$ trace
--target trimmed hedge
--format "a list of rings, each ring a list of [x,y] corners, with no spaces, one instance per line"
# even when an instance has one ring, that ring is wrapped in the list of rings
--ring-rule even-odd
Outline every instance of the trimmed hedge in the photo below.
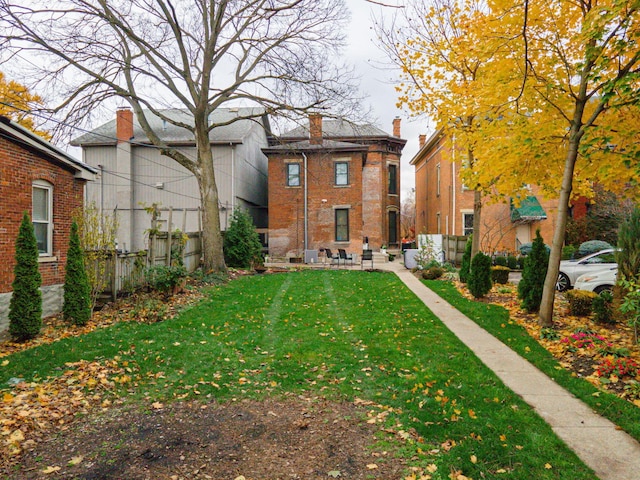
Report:
[[[494,283],[503,284],[508,283],[509,274],[511,270],[507,266],[497,266],[492,267],[491,272],[491,278]]]
[[[565,294],[569,303],[569,314],[576,316],[587,316],[592,313],[593,307],[592,307],[594,299],[598,297],[597,293],[581,290],[568,290]]]

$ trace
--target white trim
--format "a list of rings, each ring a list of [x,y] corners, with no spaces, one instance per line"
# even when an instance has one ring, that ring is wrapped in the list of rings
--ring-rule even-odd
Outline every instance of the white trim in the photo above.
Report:
[[[45,251],[38,254],[42,257],[53,257],[53,185],[47,181],[41,180],[36,180],[32,182],[32,210],[31,215],[33,224],[45,224],[47,231],[47,243]],[[47,220],[35,220],[33,212],[33,193],[34,189],[39,189],[47,191]]]

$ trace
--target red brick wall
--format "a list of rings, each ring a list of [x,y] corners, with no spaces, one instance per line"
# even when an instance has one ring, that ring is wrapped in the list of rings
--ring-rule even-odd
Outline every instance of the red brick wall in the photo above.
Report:
[[[362,247],[362,153],[330,154],[325,153],[313,154],[309,153],[308,158],[308,249],[341,248],[354,253],[361,251]],[[302,156],[297,154],[270,155],[269,162],[269,251],[272,256],[291,256],[302,255],[304,247],[304,169]],[[349,219],[349,242],[335,242],[335,206],[350,206]],[[335,186],[334,161],[349,160],[349,186]],[[290,187],[286,185],[286,163],[300,163],[300,187]]]
[[[416,177],[416,233],[463,235],[463,213],[473,213],[474,192],[463,188],[459,175],[460,163],[456,164],[454,185],[454,172],[452,165],[451,143],[444,137],[431,143],[426,149],[419,152],[420,156],[413,160]],[[482,208],[480,248],[489,254],[496,251],[515,252],[517,244],[516,239],[519,233],[521,238],[528,237],[529,241],[534,239],[536,229],[540,229],[543,238],[547,244],[551,244],[557,212],[557,200],[544,200],[539,194],[539,200],[548,215],[546,220],[524,224],[519,227],[510,221],[510,208],[508,203],[495,203],[485,200]],[[438,195],[437,182],[437,168],[440,164],[440,190]],[[440,227],[438,227],[438,212],[440,216]],[[455,199],[452,197],[455,188]],[[538,192],[534,188],[533,195]]]
[[[62,168],[15,143],[0,137],[0,255],[3,260],[0,264],[0,293],[10,292],[15,261],[15,242],[24,211],[32,212],[32,182],[36,180],[45,180],[53,185],[53,254],[58,259],[53,262],[39,263],[43,286],[59,284],[64,283],[64,266],[66,262],[66,252],[68,245],[72,211],[82,206],[83,198],[84,180],[74,179],[74,172]]]

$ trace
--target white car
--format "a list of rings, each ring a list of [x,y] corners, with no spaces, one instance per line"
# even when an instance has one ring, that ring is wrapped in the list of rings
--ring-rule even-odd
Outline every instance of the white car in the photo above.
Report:
[[[578,277],[575,283],[574,288],[578,290],[585,290],[594,292],[600,294],[605,291],[611,291],[616,282],[618,269],[615,267],[584,274]]]
[[[578,277],[584,274],[598,271],[606,269],[617,268],[614,249],[607,249],[586,256],[578,259],[560,261],[559,275],[556,285],[557,291],[564,291],[573,287]]]

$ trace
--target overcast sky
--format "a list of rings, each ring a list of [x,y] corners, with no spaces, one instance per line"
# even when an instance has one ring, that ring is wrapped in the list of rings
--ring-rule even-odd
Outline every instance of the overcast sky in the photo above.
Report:
[[[408,164],[418,150],[418,135],[432,133],[426,118],[416,119],[409,118],[406,112],[396,108],[397,95],[394,89],[393,80],[398,78],[397,73],[383,68],[380,64],[384,62],[384,53],[374,44],[373,16],[379,19],[381,15],[392,16],[397,9],[375,5],[364,0],[346,0],[352,14],[351,27],[349,31],[349,45],[346,53],[348,61],[354,65],[362,78],[361,85],[363,93],[367,95],[375,116],[373,123],[388,133],[392,133],[392,121],[397,115],[402,119],[401,136],[408,141],[402,153],[401,176],[401,187],[404,195],[414,187],[414,168]],[[388,4],[398,4],[400,0],[384,0]]]

